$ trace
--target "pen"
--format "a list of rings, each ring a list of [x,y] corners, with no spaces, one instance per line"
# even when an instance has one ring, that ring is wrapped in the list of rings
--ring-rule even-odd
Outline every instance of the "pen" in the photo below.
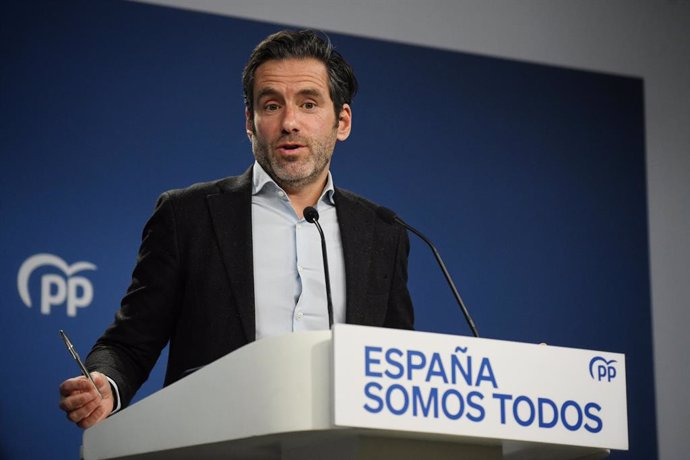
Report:
[[[63,330],[58,330],[68,350],[78,365],[82,373],[91,383],[102,400],[103,396],[96,385],[92,377],[84,365],[79,356],[73,345]]]

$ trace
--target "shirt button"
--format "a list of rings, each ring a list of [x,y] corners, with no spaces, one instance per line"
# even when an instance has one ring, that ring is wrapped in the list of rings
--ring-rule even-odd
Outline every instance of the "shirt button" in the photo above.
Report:
[[[295,319],[298,321],[302,320],[304,314],[302,310],[297,310],[295,315]]]

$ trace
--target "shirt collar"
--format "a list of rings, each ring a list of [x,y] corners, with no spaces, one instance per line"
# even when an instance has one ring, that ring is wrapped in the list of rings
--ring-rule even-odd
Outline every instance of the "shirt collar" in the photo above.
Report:
[[[265,193],[269,193],[270,190],[286,193],[269,175],[261,166],[258,162],[255,161],[252,173],[252,194],[253,196]],[[329,170],[326,184],[323,191],[320,196],[319,201],[323,201],[332,205],[335,205],[334,194],[335,193],[332,176]]]

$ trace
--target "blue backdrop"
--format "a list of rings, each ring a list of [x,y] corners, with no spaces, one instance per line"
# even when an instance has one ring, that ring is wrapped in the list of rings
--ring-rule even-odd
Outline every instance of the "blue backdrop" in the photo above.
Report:
[[[332,34],[331,39],[357,70],[362,89],[353,106],[353,135],[336,149],[333,172],[336,183],[388,206],[436,241],[484,337],[622,352],[627,355],[630,453],[614,453],[611,458],[650,459],[657,458],[651,336],[644,151],[643,84],[639,79],[530,64]],[[57,335],[64,328],[83,355],[111,320],[129,280],[142,228],[160,191],[243,171],[253,161],[244,128],[240,73],[253,45],[280,26],[118,1],[3,2],[0,17],[0,145],[2,161],[0,245],[3,395],[0,399],[0,459],[77,458],[82,431],[68,423],[57,407],[59,383],[77,371]],[[418,330],[470,334],[432,258],[423,244],[413,239],[410,263],[410,288],[416,307]],[[46,253],[58,257],[75,272],[69,278],[61,268],[31,256]],[[139,397],[161,388],[163,366],[159,365]],[[77,262],[90,262],[96,269],[78,269]]]

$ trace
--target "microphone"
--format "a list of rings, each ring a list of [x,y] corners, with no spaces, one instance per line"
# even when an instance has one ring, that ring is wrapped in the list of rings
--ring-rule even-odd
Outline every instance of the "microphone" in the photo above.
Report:
[[[400,218],[390,209],[381,206],[376,209],[376,214],[387,223],[391,224],[396,223],[402,226],[412,232],[424,241],[431,249],[437,262],[441,269],[465,318],[465,319],[475,338],[479,336],[477,329],[447,269],[438,251],[431,241],[420,232],[405,222]]]
[[[314,223],[320,235],[321,241],[322,252],[326,290],[329,325],[329,329],[332,329],[333,323],[333,307],[331,295],[331,290],[329,273],[327,253],[325,237],[322,229],[318,221],[319,217],[319,213],[314,207],[308,206],[303,211],[304,218],[310,223]]]

